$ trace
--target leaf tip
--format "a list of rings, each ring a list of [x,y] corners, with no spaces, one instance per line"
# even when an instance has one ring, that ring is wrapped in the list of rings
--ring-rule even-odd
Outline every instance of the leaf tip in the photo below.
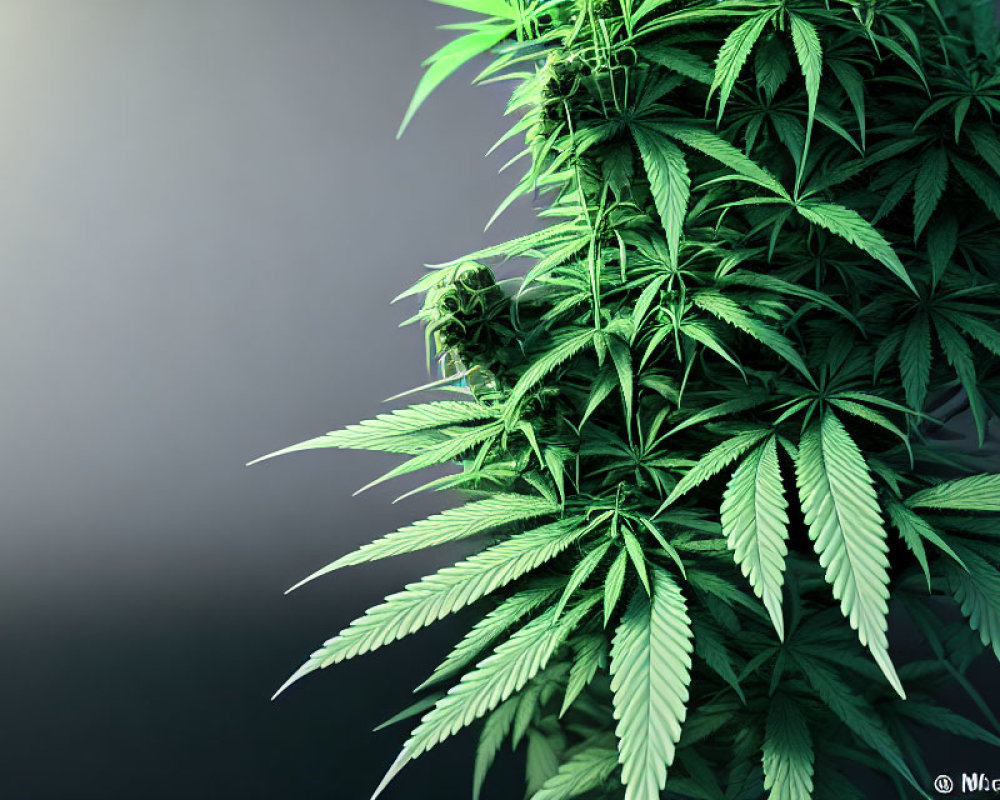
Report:
[[[278,689],[271,697],[272,702],[287,690],[290,686],[301,678],[318,668],[318,664],[310,659],[296,670]]]
[[[370,800],[376,800],[382,793],[389,784],[404,767],[410,759],[409,754],[405,745],[371,796]]]

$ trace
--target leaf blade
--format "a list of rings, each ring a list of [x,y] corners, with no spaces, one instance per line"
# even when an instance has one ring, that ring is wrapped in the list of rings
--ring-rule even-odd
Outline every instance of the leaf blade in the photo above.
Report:
[[[686,713],[691,665],[692,637],[686,603],[677,585],[667,573],[654,567],[652,599],[637,590],[616,632],[611,653],[612,691],[623,783],[625,787],[625,800],[657,800],[665,785],[667,769],[672,763]]]
[[[835,415],[829,410],[803,433],[796,463],[796,476],[803,513],[821,565],[844,615],[898,694],[906,697],[888,654],[887,628],[888,566],[886,535],[872,481],[861,452]]]

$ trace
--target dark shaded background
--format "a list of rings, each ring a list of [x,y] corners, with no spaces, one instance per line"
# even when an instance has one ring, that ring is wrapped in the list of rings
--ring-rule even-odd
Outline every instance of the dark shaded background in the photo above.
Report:
[[[468,87],[469,70],[434,96],[400,143],[393,138],[423,60],[448,37],[433,26],[460,18],[460,12],[416,0],[3,0],[0,6],[0,258],[5,282],[0,300],[0,524],[0,797],[19,800],[367,797],[406,734],[402,728],[371,736],[369,729],[409,702],[409,690],[430,671],[463,628],[443,622],[412,639],[308,679],[272,705],[268,696],[314,647],[384,595],[455,555],[446,551],[355,568],[283,597],[282,589],[341,553],[445,504],[440,495],[389,505],[397,486],[350,498],[352,490],[395,462],[376,455],[328,452],[303,454],[245,469],[250,458],[382,411],[379,399],[426,380],[421,333],[394,327],[416,308],[387,301],[422,274],[422,263],[444,260],[535,226],[531,208],[521,203],[484,236],[481,228],[517,176],[494,174],[512,150],[486,162],[481,156],[509,124],[501,115],[509,86]],[[445,800],[469,796],[472,738],[457,737],[405,771],[386,797]],[[485,798],[520,797],[519,775],[501,768]],[[935,753],[945,767],[971,757],[965,744],[947,739]]]

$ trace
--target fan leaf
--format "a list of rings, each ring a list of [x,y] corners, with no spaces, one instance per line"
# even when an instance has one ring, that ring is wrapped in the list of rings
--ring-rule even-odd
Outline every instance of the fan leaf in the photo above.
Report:
[[[658,800],[665,785],[667,770],[674,760],[675,746],[681,735],[681,727],[686,716],[693,644],[686,602],[677,585],[667,573],[655,567],[652,571],[652,598],[641,590],[636,592],[616,632],[611,653],[612,691],[623,783],[625,787],[625,800]]]
[[[784,622],[781,608],[783,579],[789,523],[779,467],[775,437],[771,437],[743,460],[734,472],[723,495],[721,514],[723,531],[736,562],[767,610],[780,639],[784,640]]]
[[[819,422],[813,423],[802,435],[796,467],[796,475],[802,508],[811,538],[835,598],[840,601],[842,612],[900,696],[906,696],[888,654],[887,630],[888,566],[886,535],[872,481],[862,454],[833,412],[827,411]]]

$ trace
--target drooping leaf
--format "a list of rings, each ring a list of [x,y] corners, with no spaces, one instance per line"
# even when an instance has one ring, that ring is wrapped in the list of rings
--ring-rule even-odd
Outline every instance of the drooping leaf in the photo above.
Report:
[[[941,348],[948,362],[954,370],[967,396],[980,447],[985,443],[988,422],[985,404],[979,389],[976,364],[971,348],[954,326],[939,314],[935,320],[935,328]]]
[[[514,21],[520,19],[520,13],[516,5],[512,5],[505,0],[431,0],[434,2],[489,16],[494,16]]]
[[[534,729],[529,729],[527,733],[528,739],[525,760],[526,796],[533,796],[553,777],[557,774],[560,765],[559,754],[556,749],[553,739]]]
[[[356,491],[355,494],[359,494],[375,486],[398,477],[432,466],[452,461],[470,450],[499,435],[503,429],[503,423],[498,421],[474,427],[464,427],[442,442],[424,447],[411,458]]]
[[[633,414],[634,390],[634,370],[632,360],[632,355],[627,342],[618,336],[611,335],[607,337],[609,350],[618,379],[618,383],[622,394],[628,420],[632,420]]]
[[[692,637],[685,599],[673,579],[663,570],[654,567],[652,574],[652,598],[641,591],[636,592],[616,632],[611,655],[612,688],[622,777],[625,787],[625,800],[658,800],[665,785],[667,769],[672,763],[687,710],[689,676],[691,667]]]
[[[621,532],[624,543],[624,549],[628,554],[629,558],[642,585],[648,595],[652,591],[644,552],[635,535],[627,528],[623,528]]]
[[[557,624],[553,624],[554,608],[542,614],[519,630],[482,661],[442,698],[414,730],[372,797],[377,797],[405,765],[493,709],[524,687],[526,683],[545,667],[554,652],[591,609],[598,597],[592,596],[568,611]]]
[[[924,542],[931,543],[961,564],[962,562],[952,548],[928,522],[909,508],[895,500],[889,500],[886,504],[890,519],[917,560],[925,576],[928,590],[932,589],[931,577]]]
[[[652,61],[700,83],[709,85],[713,82],[714,71],[710,65],[697,55],[681,48],[651,41],[644,51],[644,55]]]
[[[894,739],[887,731],[881,719],[864,699],[847,685],[836,672],[817,659],[797,654],[796,659],[800,664],[807,680],[822,700],[850,730],[855,735],[887,763],[917,791],[921,797],[929,798],[907,763]]]
[[[557,604],[555,615],[557,619],[573,595],[591,575],[601,562],[613,543],[609,540],[595,546],[587,555],[580,559],[565,584],[564,589]]]
[[[807,162],[819,92],[823,62],[822,46],[815,26],[801,14],[789,13],[790,27],[794,48],[805,83],[808,101],[808,109],[807,124],[801,162],[803,168]]]
[[[812,797],[813,783],[813,768],[815,757],[811,736],[804,716],[796,704],[782,692],[772,697],[767,717],[766,732],[763,749],[764,788],[770,791],[769,800],[808,800]]]
[[[757,185],[770,191],[778,196],[787,198],[787,193],[779,181],[769,172],[721,137],[705,129],[692,126],[671,123],[659,125],[659,129],[691,148],[719,162]]]
[[[559,767],[558,772],[551,778],[532,796],[530,800],[570,800],[594,789],[601,787],[618,765],[618,752],[612,747],[595,746],[580,751]]]
[[[769,613],[779,638],[784,639],[784,622],[781,606],[788,529],[787,502],[784,497],[775,440],[772,436],[743,460],[734,472],[723,495],[721,513],[723,531],[736,562]]]
[[[889,681],[901,696],[906,696],[888,654],[887,628],[888,570],[886,535],[871,478],[861,452],[835,415],[827,410],[821,420],[812,424],[802,435],[796,467],[796,476],[804,517],[827,580],[846,617]]]
[[[605,581],[604,602],[603,607],[604,625],[607,626],[621,596],[624,584],[628,555],[623,547],[609,569]]]
[[[1000,748],[1000,737],[994,734],[950,709],[930,703],[911,700],[899,705],[898,710],[900,714],[911,718],[919,724],[934,728],[957,736],[961,736],[995,746]]]
[[[718,318],[749,335],[773,351],[811,381],[812,377],[806,364],[789,340],[765,322],[755,318],[749,314],[730,298],[718,293],[710,292],[700,292],[695,298],[696,304]]]
[[[746,703],[746,698],[735,670],[733,662],[733,656],[722,635],[718,629],[706,623],[702,624],[692,623],[692,629],[696,656],[702,660],[733,689],[742,702]]]
[[[623,196],[625,189],[629,186],[634,174],[634,163],[631,146],[620,145],[610,150],[602,162],[602,173],[609,187],[620,200]]]
[[[956,171],[979,199],[994,216],[1000,219],[1000,183],[991,176],[971,163],[952,154],[950,160]]]

